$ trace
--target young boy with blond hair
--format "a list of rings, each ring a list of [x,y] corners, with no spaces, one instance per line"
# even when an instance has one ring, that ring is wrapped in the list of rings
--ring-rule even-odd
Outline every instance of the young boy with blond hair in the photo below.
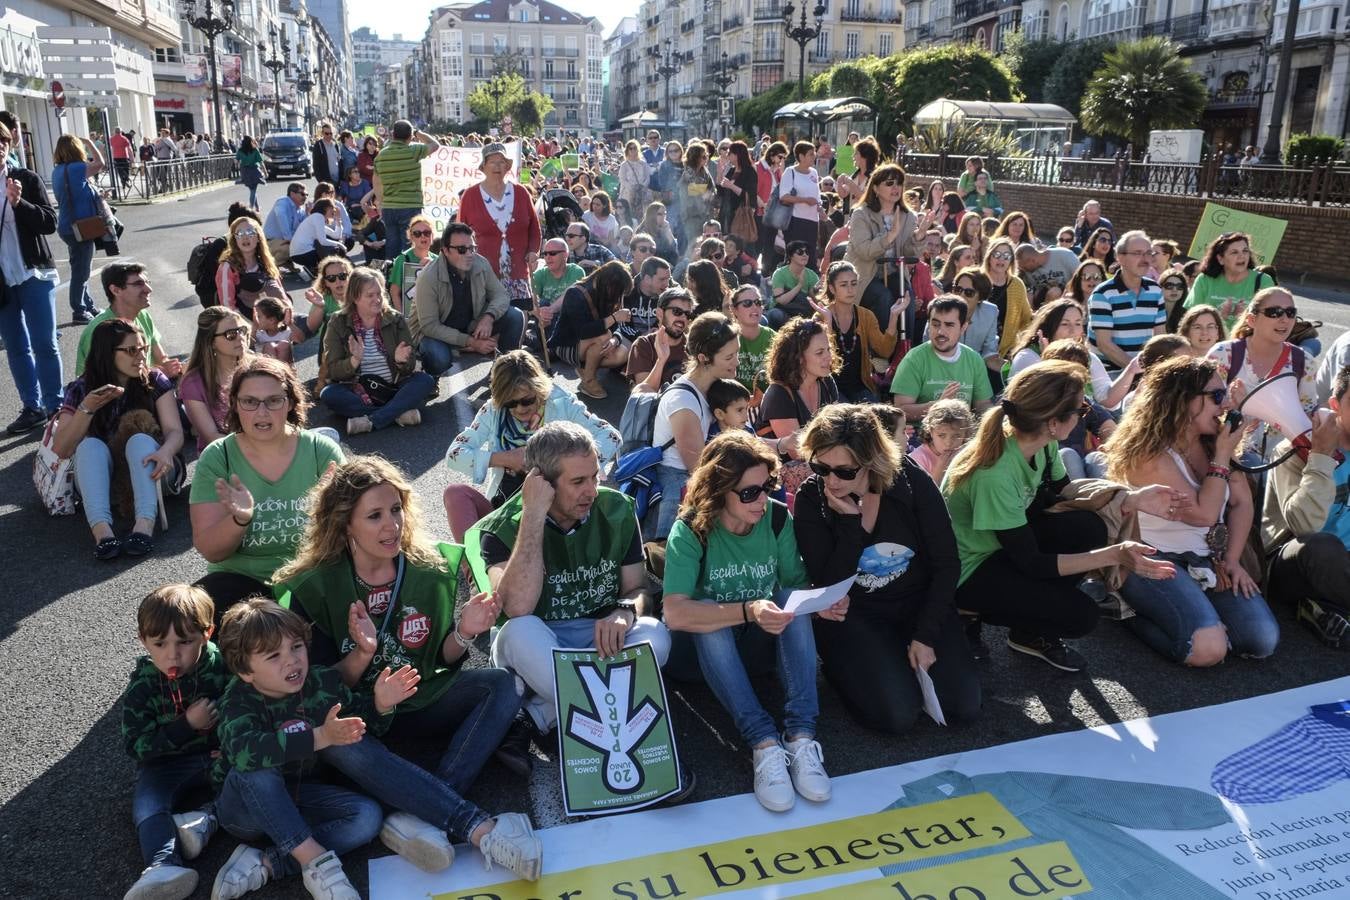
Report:
[[[230,900],[262,887],[266,882],[299,872],[310,895],[318,900],[360,900],[338,858],[378,836],[389,848],[427,872],[447,868],[453,860],[452,836],[469,839],[489,862],[506,866],[523,879],[538,880],[543,850],[525,815],[510,813],[493,818],[460,797],[441,780],[391,752],[366,730],[384,732],[396,705],[417,691],[418,671],[407,665],[395,672],[385,667],[369,691],[353,695],[334,668],[308,666],[309,625],[293,612],[268,599],[256,598],[232,606],[221,623],[221,651],[235,675],[219,704],[221,754],[212,773],[219,791],[217,809],[222,827],[243,841],[270,840],[264,851],[242,843],[217,875],[211,900]],[[321,760],[348,776],[364,793],[328,785],[314,777],[315,764]],[[398,811],[385,817],[374,797]]]
[[[218,648],[210,642],[215,606],[203,589],[184,584],[169,584],[152,591],[140,604],[137,615],[138,636],[147,653],[137,661],[122,699],[121,730],[126,751],[138,764],[133,798],[133,813],[145,869],[124,900],[180,900],[189,896],[197,885],[198,873],[183,863],[198,856],[216,829],[216,819],[210,807],[176,816],[172,810],[193,789],[209,790],[210,753],[215,747],[216,701],[223,693],[230,676]]]

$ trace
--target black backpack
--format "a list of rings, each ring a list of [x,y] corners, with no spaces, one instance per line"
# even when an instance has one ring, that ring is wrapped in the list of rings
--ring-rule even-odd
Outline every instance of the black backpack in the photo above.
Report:
[[[192,248],[186,268],[187,274],[203,307],[209,307],[217,304],[218,299],[215,281],[219,259],[226,249],[228,243],[224,237],[202,238],[202,242]]]

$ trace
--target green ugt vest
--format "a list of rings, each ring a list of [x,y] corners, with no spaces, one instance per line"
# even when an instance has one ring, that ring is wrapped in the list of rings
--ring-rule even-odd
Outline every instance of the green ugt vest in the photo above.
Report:
[[[632,500],[621,492],[601,487],[588,516],[569,536],[546,524],[543,532],[544,579],[540,597],[534,614],[545,621],[561,621],[591,617],[618,600],[621,579],[621,562],[633,539],[637,524]],[[522,493],[518,492],[502,506],[475,524],[465,536],[465,550],[479,590],[489,590],[488,567],[481,552],[481,535],[491,533],[508,547],[514,548],[523,507]]]

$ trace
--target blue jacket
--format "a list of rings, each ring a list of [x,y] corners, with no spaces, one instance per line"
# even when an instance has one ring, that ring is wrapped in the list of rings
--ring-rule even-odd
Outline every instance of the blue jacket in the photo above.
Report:
[[[291,240],[298,225],[306,218],[307,214],[303,205],[297,207],[288,196],[281,196],[269,212],[264,225],[264,236],[269,240],[278,239],[286,241]]]
[[[91,191],[87,186],[87,164],[82,162],[55,164],[52,174],[52,186],[58,208],[57,233],[64,236],[73,236],[73,220],[98,215]]]

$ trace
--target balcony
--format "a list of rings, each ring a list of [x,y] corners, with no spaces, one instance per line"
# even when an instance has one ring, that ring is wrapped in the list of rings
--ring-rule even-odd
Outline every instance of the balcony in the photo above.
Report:
[[[903,20],[901,12],[886,12],[878,13],[872,8],[861,9],[845,7],[840,14],[840,22],[847,22],[889,24],[901,24]]]
[[[1178,42],[1195,42],[1205,40],[1209,34],[1208,14],[1202,12],[1161,21],[1148,23],[1143,26],[1140,36],[1167,36]]]
[[[784,7],[782,4],[773,3],[771,4],[756,4],[753,11],[753,18],[755,22],[766,21],[782,20]]]
[[[1224,4],[1215,2],[1209,7],[1209,32],[1208,37],[1210,41],[1220,41],[1263,34],[1265,27],[1263,20],[1265,5],[1257,0],[1241,0],[1241,2]]]
[[[1209,101],[1206,108],[1209,111],[1230,111],[1259,108],[1262,98],[1260,91],[1252,89],[1237,91],[1227,91],[1221,90],[1211,91]]]
[[[579,57],[580,51],[576,48],[558,48],[552,55],[563,58],[575,58]]]
[[[748,64],[750,61],[750,54],[746,52],[742,52],[728,57],[726,66],[734,68]]]
[[[658,15],[647,19],[645,25],[647,29],[652,29],[656,28],[660,20],[660,16]]]
[[[682,22],[679,29],[682,34],[686,34],[692,32],[695,28],[697,24],[696,20],[692,19]]]
[[[954,5],[954,20],[958,23],[968,23],[980,20],[997,14],[1004,3],[999,0],[961,0]]]
[[[703,31],[705,38],[718,36],[722,30],[722,25],[720,20],[716,19],[707,19],[704,23]]]
[[[1105,15],[1088,18],[1083,37],[1088,38],[1108,36],[1121,40],[1138,35],[1144,24],[1146,6],[1141,2],[1134,7],[1109,13]]]
[[[925,23],[918,26],[912,26],[906,29],[906,45],[911,46],[934,39],[934,25],[931,23]]]
[[[780,65],[784,62],[785,56],[784,52],[781,47],[762,51],[756,51],[753,60],[754,65]]]
[[[737,15],[732,17],[727,18],[722,21],[722,31],[728,32],[743,26],[745,19],[741,16]]]
[[[1314,0],[1314,2],[1300,6],[1296,28],[1296,40],[1313,39],[1331,39],[1337,36],[1338,28],[1338,14],[1343,3],[1326,0]],[[1276,1],[1276,10],[1272,29],[1271,42],[1272,46],[1282,44],[1289,3]]]

